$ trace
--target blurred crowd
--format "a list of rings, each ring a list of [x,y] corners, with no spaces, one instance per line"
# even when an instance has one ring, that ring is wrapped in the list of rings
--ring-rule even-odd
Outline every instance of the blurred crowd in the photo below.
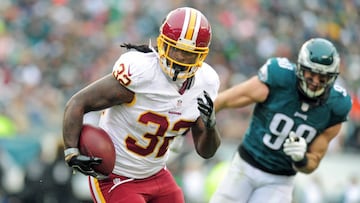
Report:
[[[268,57],[276,56],[287,57],[296,62],[297,52],[304,41],[312,37],[323,37],[332,41],[337,47],[341,57],[341,73],[338,82],[345,86],[353,99],[353,106],[349,119],[344,128],[329,149],[335,153],[360,153],[360,0],[306,0],[302,1],[260,0],[175,0],[171,1],[155,0],[150,1],[134,0],[130,1],[120,0],[0,0],[0,167],[0,202],[78,202],[75,194],[71,197],[71,171],[64,166],[61,143],[62,117],[65,103],[71,95],[86,85],[110,72],[115,61],[125,50],[119,46],[124,43],[147,44],[151,41],[155,46],[160,23],[165,15],[176,7],[189,6],[199,9],[207,16],[212,25],[213,37],[209,55],[206,61],[214,67],[221,77],[221,90],[240,82],[253,75]],[[179,162],[171,162],[170,167],[178,179],[180,185],[185,188],[187,184],[205,171],[209,171],[222,160],[230,158],[232,151],[225,148],[229,145],[229,149],[235,149],[231,144],[240,142],[241,136],[246,128],[252,107],[231,111],[224,110],[218,114],[217,118],[225,143],[215,159],[208,162],[194,160],[191,148],[185,147]],[[202,203],[207,198],[197,195],[206,191],[185,190],[189,203]],[[49,188],[56,188],[61,193],[58,197],[51,192]],[[34,191],[47,188],[47,193]],[[63,200],[65,192],[68,199]],[[193,180],[190,185],[197,185]]]

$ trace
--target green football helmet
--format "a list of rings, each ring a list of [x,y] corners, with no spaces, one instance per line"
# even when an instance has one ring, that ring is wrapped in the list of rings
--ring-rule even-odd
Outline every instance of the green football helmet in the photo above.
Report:
[[[330,89],[333,85],[339,73],[339,69],[340,59],[339,55],[334,45],[329,41],[325,39],[321,38],[314,38],[305,42],[302,46],[299,52],[298,57],[298,61],[296,70],[296,74],[299,80],[299,89],[302,94],[306,97],[312,100],[325,99],[327,96]],[[315,92],[309,88],[309,81],[304,76],[304,71],[309,71],[313,73],[321,75],[325,80],[321,82],[320,87]]]

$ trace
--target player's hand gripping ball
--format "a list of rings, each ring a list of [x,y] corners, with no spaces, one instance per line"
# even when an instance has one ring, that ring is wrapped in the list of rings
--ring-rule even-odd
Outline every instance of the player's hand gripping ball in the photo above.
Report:
[[[91,157],[97,157],[102,159],[101,163],[92,167],[95,171],[105,175],[109,175],[112,171],[114,167],[116,155],[115,154],[115,148],[113,143],[107,132],[100,128],[88,124],[84,124],[81,133],[79,140],[79,149],[81,154]]]
[[[283,146],[283,150],[286,155],[290,156],[293,161],[298,162],[304,159],[307,149],[307,143],[305,139],[303,137],[299,136],[296,135],[295,132],[291,131],[289,134],[289,136],[285,141],[284,145]]]

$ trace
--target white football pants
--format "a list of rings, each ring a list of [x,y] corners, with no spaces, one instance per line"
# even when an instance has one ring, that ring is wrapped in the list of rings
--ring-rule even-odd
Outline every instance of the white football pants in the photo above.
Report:
[[[291,203],[292,199],[292,194],[294,186],[294,176],[284,176],[271,174],[258,169],[247,163],[236,153],[224,178],[218,186],[216,191],[212,197],[209,203]]]

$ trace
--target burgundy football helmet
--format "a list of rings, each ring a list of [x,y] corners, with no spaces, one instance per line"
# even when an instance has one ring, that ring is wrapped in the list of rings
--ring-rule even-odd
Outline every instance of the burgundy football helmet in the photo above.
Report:
[[[161,66],[165,73],[169,75],[174,81],[178,78],[185,79],[192,77],[205,59],[209,51],[209,47],[211,39],[211,27],[205,16],[199,11],[193,8],[185,7],[178,8],[170,12],[166,17],[160,28],[160,34],[157,39],[157,43]],[[180,58],[176,56],[179,52],[183,55]]]

